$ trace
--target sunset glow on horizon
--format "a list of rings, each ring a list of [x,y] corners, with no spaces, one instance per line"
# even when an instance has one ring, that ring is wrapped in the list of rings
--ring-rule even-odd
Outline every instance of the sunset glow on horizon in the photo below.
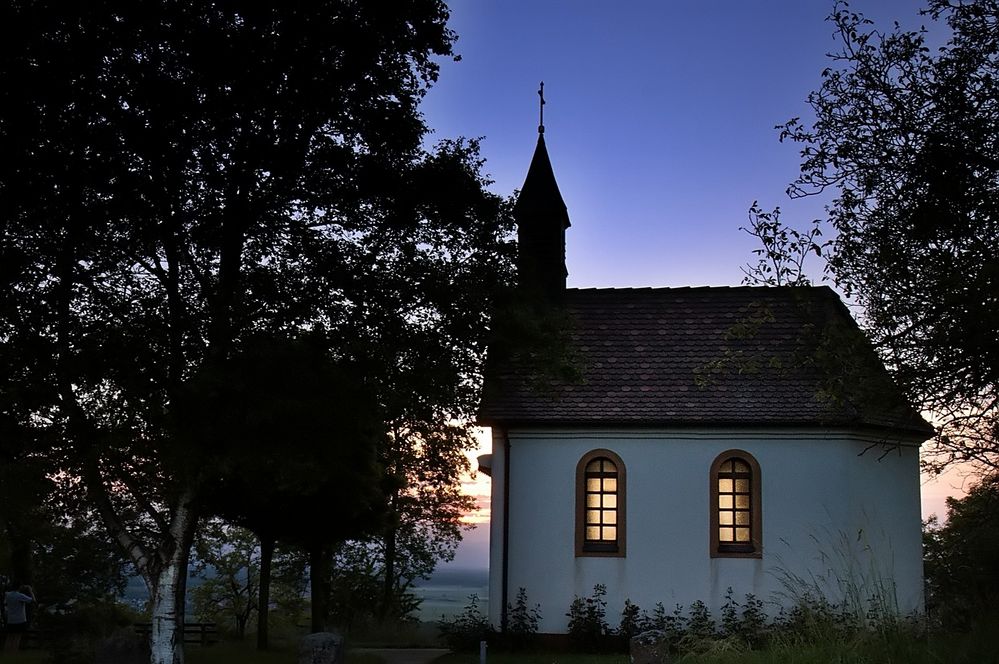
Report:
[[[467,453],[471,465],[472,471],[463,478],[461,484],[463,493],[475,499],[475,508],[461,519],[463,523],[473,525],[486,524],[486,529],[490,520],[490,502],[491,482],[490,478],[478,470],[477,456],[491,453],[491,430],[487,428],[479,428],[476,433],[476,438],[479,444],[478,449]]]

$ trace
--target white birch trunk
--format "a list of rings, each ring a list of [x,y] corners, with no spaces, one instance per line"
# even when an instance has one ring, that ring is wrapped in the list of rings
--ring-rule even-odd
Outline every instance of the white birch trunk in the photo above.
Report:
[[[191,512],[187,505],[182,504],[176,508],[170,530],[175,542],[169,557],[163,560],[163,566],[152,590],[152,627],[150,641],[150,664],[185,664],[183,636],[185,613],[184,601],[190,538],[188,534],[194,526]]]
[[[84,477],[88,491],[110,533],[122,548],[146,583],[152,601],[151,664],[184,664],[183,634],[187,573],[190,549],[197,524],[197,513],[192,509],[194,490],[189,486],[183,490],[177,503],[171,510],[169,525],[163,519],[163,515],[146,500],[144,506],[147,513],[161,529],[162,539],[157,551],[150,551],[144,543],[132,535],[118,514],[101,473],[98,455],[92,453],[87,456],[84,471]],[[141,500],[142,496],[137,492],[135,496]],[[67,401],[72,403],[72,393]]]
[[[151,656],[151,664],[184,664],[184,654],[182,642],[182,634],[178,634],[178,620],[183,620],[182,612],[178,619],[177,604],[177,583],[178,573],[177,566],[171,561],[162,571],[158,578],[152,600],[152,627],[150,640]]]

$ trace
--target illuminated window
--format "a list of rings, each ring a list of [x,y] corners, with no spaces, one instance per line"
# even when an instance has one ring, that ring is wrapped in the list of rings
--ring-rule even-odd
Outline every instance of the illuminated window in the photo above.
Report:
[[[759,557],[761,553],[761,528],[760,479],[759,465],[751,455],[738,449],[721,454],[712,465],[710,476],[711,490],[711,555],[717,557]]]
[[[577,521],[576,556],[624,556],[624,465],[617,455],[607,450],[594,450],[583,457],[577,467]]]

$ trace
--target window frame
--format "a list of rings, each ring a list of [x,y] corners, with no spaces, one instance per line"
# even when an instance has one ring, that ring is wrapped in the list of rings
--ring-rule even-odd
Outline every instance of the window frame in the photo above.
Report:
[[[762,558],[762,509],[761,490],[762,478],[759,464],[752,454],[740,449],[733,449],[720,453],[711,465],[709,474],[710,534],[710,557],[715,558]],[[744,546],[724,544],[719,539],[719,495],[718,480],[722,465],[736,458],[746,463],[750,469],[750,507],[750,543]]]
[[[577,464],[575,477],[576,489],[576,498],[575,557],[626,557],[626,467],[620,456],[608,449],[596,449],[588,452],[581,457]],[[586,527],[586,467],[590,462],[600,458],[606,458],[616,466],[617,492],[616,522],[617,532],[616,547],[612,549],[604,548],[588,548],[585,537]]]

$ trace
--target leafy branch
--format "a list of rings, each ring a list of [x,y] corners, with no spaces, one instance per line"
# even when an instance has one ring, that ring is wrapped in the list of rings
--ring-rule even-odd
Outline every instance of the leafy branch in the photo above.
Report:
[[[747,264],[741,268],[744,275],[743,284],[750,285],[792,286],[808,286],[812,283],[805,273],[805,260],[812,253],[821,258],[831,241],[821,241],[820,221],[816,219],[808,230],[800,231],[781,222],[779,206],[770,212],[764,211],[755,200],[748,212],[749,226],[739,228],[758,240],[762,246],[752,251],[759,259],[756,265]]]

